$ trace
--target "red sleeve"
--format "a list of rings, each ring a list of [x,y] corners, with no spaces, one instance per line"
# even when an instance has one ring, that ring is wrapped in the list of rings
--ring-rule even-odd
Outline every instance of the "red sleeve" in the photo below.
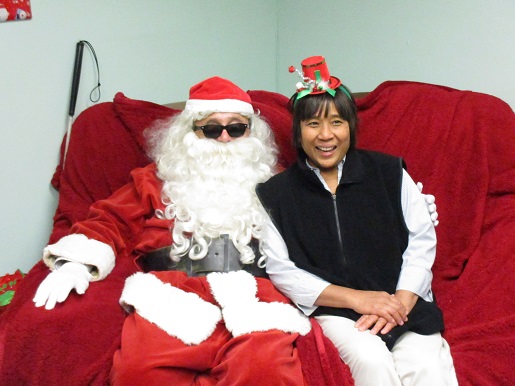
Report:
[[[154,163],[144,168],[135,169],[131,174],[131,181],[114,193],[107,199],[98,201],[91,206],[87,219],[72,226],[71,233],[83,234],[90,238],[103,242],[111,246],[116,255],[125,254],[130,254],[139,241],[144,229],[147,220],[155,215],[155,210],[164,208],[160,198],[162,183],[156,175],[156,167]]]

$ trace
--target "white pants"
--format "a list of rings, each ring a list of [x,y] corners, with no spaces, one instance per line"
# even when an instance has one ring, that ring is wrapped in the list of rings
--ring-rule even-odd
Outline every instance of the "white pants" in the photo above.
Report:
[[[350,367],[356,386],[378,386],[382,385],[409,386],[435,386],[458,385],[449,346],[439,333],[426,336],[410,332],[405,333],[398,340],[390,353],[384,342],[377,336],[373,335],[368,331],[361,332],[354,326],[355,322],[349,319],[336,316],[325,315],[316,317],[325,334],[335,345],[339,352],[340,356]]]

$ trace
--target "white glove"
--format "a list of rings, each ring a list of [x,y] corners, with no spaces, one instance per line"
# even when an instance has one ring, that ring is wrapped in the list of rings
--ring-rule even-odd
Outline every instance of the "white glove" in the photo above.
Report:
[[[86,266],[82,264],[74,262],[67,262],[56,270],[52,271],[43,281],[38,288],[33,299],[36,307],[41,307],[43,304],[47,310],[53,309],[57,302],[64,302],[73,288],[79,294],[84,294],[89,285],[92,276]]]
[[[438,214],[436,208],[435,199],[434,195],[426,194],[422,194],[423,185],[421,182],[417,182],[417,187],[424,197],[430,217],[435,227],[439,224],[438,218]]]

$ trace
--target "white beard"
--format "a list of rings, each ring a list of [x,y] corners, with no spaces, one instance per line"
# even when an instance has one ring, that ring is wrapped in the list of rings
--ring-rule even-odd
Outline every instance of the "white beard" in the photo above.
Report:
[[[187,254],[192,259],[201,259],[206,255],[210,239],[217,238],[227,233],[240,254],[242,263],[246,264],[254,262],[254,253],[248,245],[253,237],[259,240],[266,214],[255,192],[256,183],[265,181],[272,176],[275,159],[268,151],[261,141],[253,137],[243,138],[226,143],[198,138],[192,131],[183,138],[182,154],[176,154],[168,167],[159,164],[159,176],[165,181],[163,189],[163,201],[167,206],[164,213],[165,217],[175,219],[171,255],[174,261]]]

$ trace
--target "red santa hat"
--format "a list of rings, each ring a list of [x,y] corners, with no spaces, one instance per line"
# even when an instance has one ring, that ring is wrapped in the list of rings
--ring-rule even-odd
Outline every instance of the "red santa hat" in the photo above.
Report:
[[[227,112],[247,114],[253,114],[254,112],[250,97],[247,93],[229,80],[219,77],[211,77],[191,87],[188,101],[186,103],[185,109],[194,112]]]

